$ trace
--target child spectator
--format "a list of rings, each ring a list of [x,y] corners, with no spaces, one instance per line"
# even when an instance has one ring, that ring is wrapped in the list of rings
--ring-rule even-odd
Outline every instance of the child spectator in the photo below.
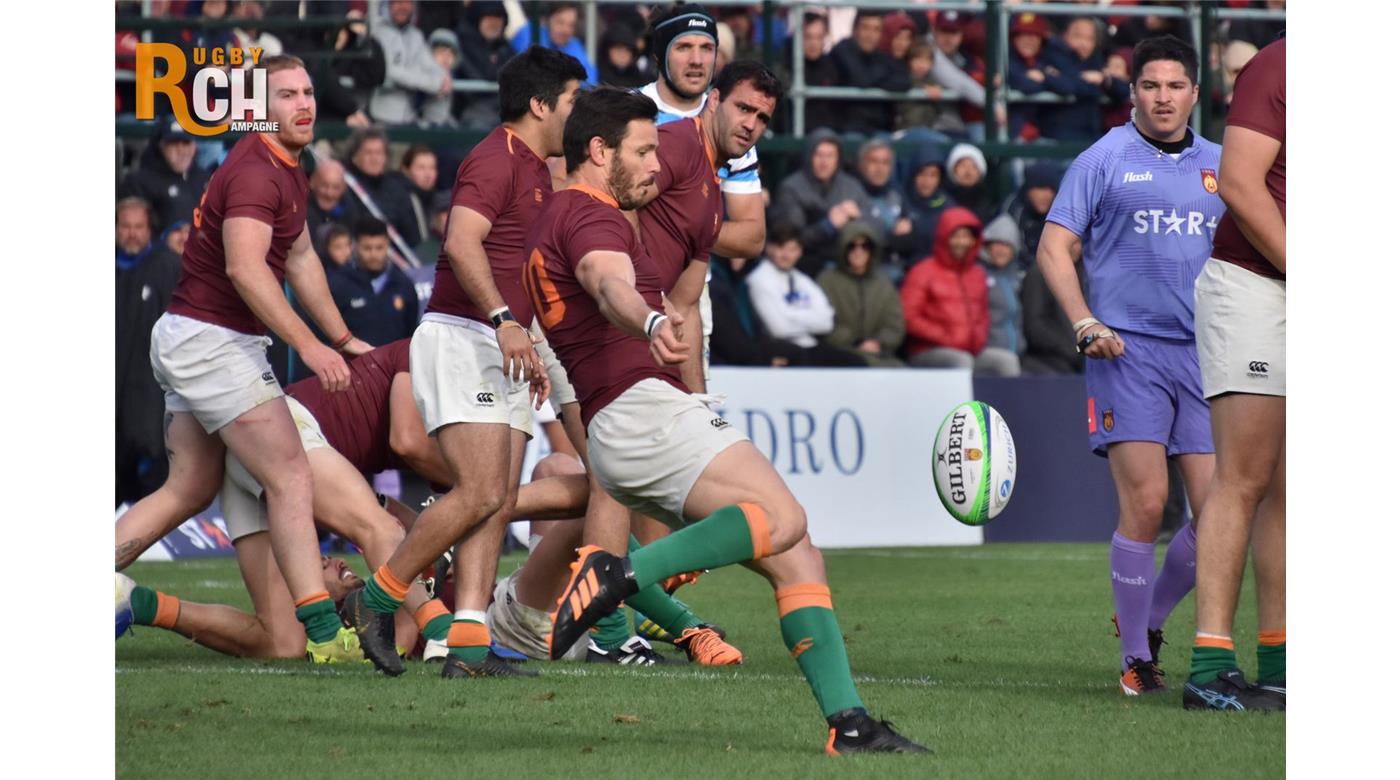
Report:
[[[947,167],[951,180],[946,189],[955,203],[970,210],[983,222],[988,221],[996,215],[996,207],[991,190],[986,180],[987,168],[986,158],[978,147],[963,142],[953,147],[948,156]]]
[[[834,312],[824,292],[811,277],[796,268],[803,252],[798,229],[786,224],[779,224],[767,235],[767,256],[749,276],[746,281],[753,307],[769,333],[794,344],[803,350],[806,365],[843,366],[865,366],[864,359],[850,351],[829,346],[817,338],[831,332],[834,326]]]
[[[338,222],[326,222],[317,230],[315,247],[325,269],[328,272],[344,267],[350,260],[352,253],[351,235],[348,228]]]
[[[910,364],[919,367],[969,367],[980,374],[1009,375],[1014,367],[1007,364],[1002,351],[985,352],[989,331],[988,292],[985,270],[976,262],[981,244],[982,223],[969,209],[953,207],[944,211],[939,222],[933,255],[915,265],[905,279],[901,295],[905,313]]]
[[[939,103],[944,92],[933,75],[934,47],[925,41],[915,41],[908,49],[906,60],[913,89],[922,91],[929,101],[916,100],[901,102],[896,119],[896,129],[923,128],[961,132],[965,127],[955,107]]]
[[[927,257],[932,253],[934,236],[942,210],[953,204],[951,198],[943,188],[944,170],[944,158],[938,146],[926,144],[917,148],[912,158],[906,188],[907,199],[910,207],[910,217],[913,223],[910,257],[916,259]]]
[[[879,46],[880,50],[896,60],[903,61],[907,59],[908,52],[915,39],[916,27],[914,20],[907,14],[903,12],[891,12],[884,16],[883,27]]]
[[[636,89],[651,80],[641,69],[639,65],[638,35],[629,25],[618,23],[609,26],[603,37],[603,56],[599,64],[599,79],[602,84]]]
[[[836,267],[823,272],[817,280],[835,312],[834,327],[824,340],[833,347],[852,350],[872,366],[899,367],[905,364],[894,355],[905,337],[904,314],[898,290],[882,271],[882,251],[877,231],[864,221],[854,221],[845,226],[840,235],[841,252]]]
[[[1006,353],[1000,357],[1008,367],[1015,367],[1008,375],[1020,374],[1020,354],[1025,348],[1025,340],[1022,334],[1022,318],[1020,290],[1025,271],[1018,261],[1022,250],[1020,231],[1011,216],[1003,214],[989,224],[983,234],[983,249],[979,258],[987,277],[989,320],[989,334],[986,351],[999,350]]]
[[[862,8],[857,14],[852,36],[833,47],[831,54],[838,68],[843,86],[884,89],[899,92],[906,91],[911,87],[907,67],[879,49],[884,22],[881,12]],[[861,100],[844,103],[841,108],[843,132],[866,135],[878,132],[888,132],[893,125],[895,111],[892,102],[880,100]]]
[[[1003,211],[1014,220],[1019,230],[1022,249],[1018,264],[1024,270],[1035,264],[1040,238],[1048,211],[1055,198],[1063,172],[1058,164],[1048,161],[1040,161],[1026,168],[1023,186],[1010,198]]]
[[[1105,96],[1119,103],[1128,99],[1129,87],[1126,80],[1115,79],[1106,73],[1104,57],[1099,53],[1099,22],[1088,17],[1076,17],[1069,22],[1062,36],[1049,40],[1044,58],[1047,63],[1047,83],[1053,91],[1072,96],[1073,103],[1042,106],[1039,127],[1042,137],[1063,140],[1082,140],[1097,139],[1101,133],[1103,111],[1100,102]]]
[[[1026,95],[1031,95],[1053,90],[1046,80],[1052,77],[1046,71],[1047,66],[1042,57],[1045,39],[1049,33],[1048,22],[1041,16],[1031,13],[1016,14],[1010,29],[1011,51],[1008,59],[1007,82],[1009,87]],[[1039,137],[1040,104],[1020,102],[1012,105],[1009,110],[1009,133],[1011,138],[1031,141]]]
[[[711,262],[711,279],[709,286],[714,325],[710,340],[712,365],[739,365],[779,367],[802,364],[802,350],[793,343],[772,337],[766,330],[751,304],[745,279],[757,265],[757,261],[738,258],[725,258],[714,256]]]
[[[1106,77],[1129,85],[1131,78],[1132,48],[1120,48],[1110,52],[1106,58],[1104,72]],[[1124,97],[1104,108],[1102,132],[1124,125],[1130,120],[1132,107],[1129,97]]]

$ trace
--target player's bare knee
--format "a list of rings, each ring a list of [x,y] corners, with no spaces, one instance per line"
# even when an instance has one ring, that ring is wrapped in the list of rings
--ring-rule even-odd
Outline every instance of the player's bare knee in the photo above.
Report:
[[[538,462],[532,472],[532,480],[546,479],[550,477],[584,473],[583,465],[575,458],[561,453],[552,453]]]
[[[807,535],[807,518],[805,509],[791,496],[761,504],[766,511],[770,534],[773,554],[785,551],[801,541]]]

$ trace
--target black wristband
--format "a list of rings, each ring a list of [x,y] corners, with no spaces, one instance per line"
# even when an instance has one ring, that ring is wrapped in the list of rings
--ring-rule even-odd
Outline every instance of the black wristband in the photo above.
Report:
[[[506,322],[515,322],[513,315],[508,308],[491,316],[492,323],[495,328],[499,328]]]

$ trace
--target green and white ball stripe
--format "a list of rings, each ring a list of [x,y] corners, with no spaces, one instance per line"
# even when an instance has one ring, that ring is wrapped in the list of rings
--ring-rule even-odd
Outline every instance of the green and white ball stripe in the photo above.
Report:
[[[994,518],[1005,508],[1013,491],[1016,473],[1015,445],[1008,427],[997,411],[983,402],[969,401],[958,405],[946,415],[939,428],[932,453],[932,466],[936,490],[943,505],[954,518],[967,525],[982,525]]]

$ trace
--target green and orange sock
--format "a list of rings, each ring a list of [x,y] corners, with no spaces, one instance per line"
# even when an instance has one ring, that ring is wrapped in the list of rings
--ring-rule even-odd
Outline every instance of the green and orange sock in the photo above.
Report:
[[[170,629],[174,629],[180,610],[180,600],[173,596],[139,585],[131,591],[130,599],[134,624],[147,625]]]
[[[1274,686],[1284,686],[1286,682],[1286,633],[1283,628],[1276,631],[1261,631],[1258,636],[1257,656],[1258,662],[1258,683]]]
[[[447,634],[448,654],[467,662],[480,662],[485,660],[489,652],[491,641],[489,630],[485,624],[485,611],[458,610],[453,617]]]
[[[442,601],[438,599],[432,599],[422,604],[414,613],[415,622],[423,638],[430,641],[445,641],[448,637],[449,630],[453,620],[452,614],[448,611]]]
[[[1227,636],[1221,636],[1198,632],[1195,639],[1190,666],[1190,682],[1197,684],[1205,684],[1215,680],[1220,672],[1239,668],[1232,639]]]
[[[783,640],[808,682],[825,718],[844,710],[864,707],[853,682],[843,637],[833,610],[829,587],[818,582],[781,588],[775,591]]]
[[[391,614],[400,607],[407,596],[410,584],[398,579],[385,564],[378,568],[365,586],[364,601],[373,611]]]
[[[707,517],[637,550],[629,556],[636,582],[641,587],[654,584],[673,574],[715,568],[762,558],[772,553],[771,535],[765,512],[755,504],[743,503],[722,508]]]
[[[343,625],[334,605],[327,591],[320,591],[296,601],[296,617],[303,624],[309,641],[317,645],[334,639]]]

